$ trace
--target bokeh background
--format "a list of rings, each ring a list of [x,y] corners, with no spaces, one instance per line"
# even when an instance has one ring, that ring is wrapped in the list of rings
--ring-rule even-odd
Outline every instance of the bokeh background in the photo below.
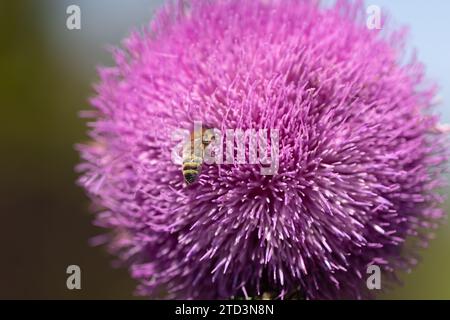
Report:
[[[13,1],[1,0],[0,5],[0,251],[0,298],[15,299],[135,299],[133,292],[135,285],[124,268],[111,268],[112,259],[103,248],[91,247],[87,240],[103,231],[91,226],[92,215],[88,211],[89,203],[82,190],[75,185],[77,175],[73,169],[79,158],[72,145],[86,140],[84,122],[77,117],[77,113],[88,108],[87,99],[94,94],[91,86],[96,80],[96,65],[111,65],[112,61],[106,49],[107,45],[118,45],[132,28],[143,26],[150,20],[154,11],[163,1],[159,0],[21,0]],[[440,83],[442,103],[439,110],[445,122],[450,123],[450,18],[450,1],[438,0],[372,0],[365,3],[379,5],[383,11],[389,11],[396,25],[410,25],[410,46],[418,49],[420,58],[427,67],[428,77]],[[450,225],[444,225],[437,233],[428,250],[423,251],[421,264],[410,274],[401,275],[405,285],[380,297],[392,299],[450,299]],[[82,272],[82,289],[71,291],[66,288],[66,267],[72,264],[80,265]],[[66,25],[66,9],[71,3],[81,7],[81,30],[67,30]]]

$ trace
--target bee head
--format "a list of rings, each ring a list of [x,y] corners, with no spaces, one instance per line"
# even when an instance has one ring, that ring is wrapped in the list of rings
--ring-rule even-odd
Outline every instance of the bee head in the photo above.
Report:
[[[208,129],[203,132],[203,134],[202,139],[204,144],[208,144],[212,141],[215,140],[215,135],[213,129]]]

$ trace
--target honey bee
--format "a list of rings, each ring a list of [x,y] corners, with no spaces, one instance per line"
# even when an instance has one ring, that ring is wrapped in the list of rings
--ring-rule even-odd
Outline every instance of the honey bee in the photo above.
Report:
[[[185,145],[183,149],[182,166],[182,173],[185,181],[187,185],[190,185],[196,181],[201,172],[201,168],[203,163],[204,150],[210,143],[213,139],[212,135],[204,132],[209,129],[202,129],[191,133],[189,141]]]

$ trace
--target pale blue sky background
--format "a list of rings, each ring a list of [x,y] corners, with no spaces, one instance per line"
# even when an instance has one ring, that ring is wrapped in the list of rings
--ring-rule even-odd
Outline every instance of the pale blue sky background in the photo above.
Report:
[[[51,6],[42,6],[49,37],[48,39],[57,53],[54,58],[63,57],[67,63],[67,58],[73,58],[77,64],[75,72],[90,72],[99,61],[108,61],[108,55],[103,49],[106,44],[118,44],[128,33],[131,28],[144,25],[149,21],[155,9],[161,4],[164,0],[126,0],[126,6],[123,0],[63,0],[61,1],[45,1]],[[397,26],[408,25],[410,29],[410,45],[418,49],[420,59],[426,64],[428,77],[438,82],[441,88],[440,96],[444,100],[439,110],[443,116],[443,121],[450,123],[450,1],[446,0],[365,0],[367,5],[379,5],[383,11],[387,10]],[[69,31],[65,29],[65,10],[69,4],[76,4],[80,6],[82,11],[82,30],[78,32]]]
[[[440,95],[443,100],[440,110],[444,121],[450,122],[450,1],[446,0],[377,0],[375,1],[366,1],[367,4],[379,5],[382,9],[388,10],[393,20],[398,25],[408,25],[410,28],[410,44],[418,49],[419,59],[425,63],[428,77],[437,81],[441,89]]]

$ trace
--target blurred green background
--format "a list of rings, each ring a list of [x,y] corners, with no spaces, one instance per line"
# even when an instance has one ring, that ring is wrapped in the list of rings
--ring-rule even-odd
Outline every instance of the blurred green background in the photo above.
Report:
[[[88,108],[87,99],[94,94],[91,86],[96,80],[96,66],[112,64],[105,47],[110,44],[117,45],[133,26],[141,26],[150,20],[153,11],[162,0],[133,0],[125,2],[117,0],[40,1],[30,0],[7,1],[0,0],[0,90],[1,119],[0,196],[0,298],[47,299],[51,298],[72,299],[134,299],[133,292],[136,284],[130,279],[125,269],[111,268],[112,259],[103,248],[90,247],[87,240],[103,231],[91,226],[92,215],[88,211],[89,202],[82,190],[75,185],[77,175],[73,170],[79,158],[72,145],[86,139],[84,122],[78,118],[77,113]],[[440,229],[430,248],[422,253],[422,263],[410,274],[402,277],[405,284],[382,298],[450,299],[450,227],[446,225]],[[82,29],[69,31],[66,27],[66,7],[71,4],[80,5],[82,14]],[[66,287],[66,267],[72,264],[80,265],[82,272],[82,289],[70,291]]]

